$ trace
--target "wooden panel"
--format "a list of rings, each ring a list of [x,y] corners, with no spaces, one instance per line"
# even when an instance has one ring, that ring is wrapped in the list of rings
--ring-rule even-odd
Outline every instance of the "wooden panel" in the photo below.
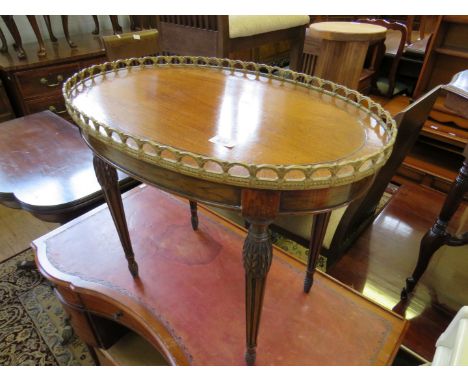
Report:
[[[416,177],[413,170],[417,170],[424,174],[422,182],[434,188],[447,190],[450,182],[456,175],[461,165],[461,157],[454,153],[460,153],[468,141],[468,136],[466,132],[467,120],[460,116],[456,116],[454,112],[444,106],[444,96],[438,99],[430,114],[430,118],[425,123],[419,141],[422,145],[417,146],[405,162],[406,172],[413,172],[411,176]],[[449,83],[454,75],[468,68],[468,16],[439,16],[435,33],[428,47],[422,70],[413,95],[416,99],[437,85]]]
[[[38,69],[29,70],[17,72],[15,76],[17,79],[20,91],[25,99],[35,97],[45,97],[61,93],[62,86],[64,81],[79,70],[79,65],[77,63],[55,66]]]
[[[25,101],[25,109],[27,114],[31,114],[43,111],[48,110],[61,117],[71,122],[73,122],[71,118],[66,110],[64,100],[62,95],[59,92],[58,94],[47,98],[41,98],[28,101]]]
[[[445,84],[449,83],[453,76],[457,73],[461,71],[466,70],[467,66],[468,58],[449,56],[442,54],[435,53],[436,55],[434,59],[434,65],[437,69],[432,72],[430,77],[428,81],[427,90],[431,89],[436,86],[440,84]],[[468,43],[468,37],[467,40]]]
[[[191,55],[213,57],[217,56],[216,52],[217,52],[218,35],[217,31],[206,30],[180,25],[163,22],[161,22],[159,27],[160,35],[160,46],[162,51],[180,55]],[[189,30],[190,35],[190,39],[187,39],[187,30]]]

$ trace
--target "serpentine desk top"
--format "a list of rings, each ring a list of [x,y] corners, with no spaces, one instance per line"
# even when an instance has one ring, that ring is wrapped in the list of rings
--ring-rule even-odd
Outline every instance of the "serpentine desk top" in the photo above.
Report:
[[[83,216],[34,241],[38,267],[42,274],[67,293],[77,294],[85,310],[108,318],[117,317],[119,322],[137,332],[162,353],[170,364],[211,365],[243,365],[245,323],[244,302],[244,271],[240,255],[246,231],[199,205],[200,230],[193,231],[187,215],[186,201],[148,186],[140,186],[123,195],[124,203],[136,256],[140,266],[140,276],[137,283],[127,270],[125,258],[107,206],[103,205]],[[407,321],[370,301],[351,289],[321,272],[317,272],[314,285],[309,294],[302,292],[304,266],[275,246],[264,304],[257,365],[374,365],[391,364],[407,327]]]
[[[99,139],[112,148],[175,171],[217,182],[258,188],[281,189],[309,189],[351,183],[375,173],[385,162],[389,155],[396,135],[395,121],[378,104],[354,91],[318,78],[264,65],[212,58],[170,57],[148,57],[140,59],[121,60],[85,69],[68,80],[63,89],[68,111],[85,134]]]
[[[92,154],[80,136],[78,128],[50,111],[45,111],[0,123],[0,203],[16,208],[21,208],[30,212],[42,220],[64,222],[85,212],[103,201],[103,194],[95,176],[92,163]],[[119,171],[120,186],[124,189],[128,189],[137,183]]]

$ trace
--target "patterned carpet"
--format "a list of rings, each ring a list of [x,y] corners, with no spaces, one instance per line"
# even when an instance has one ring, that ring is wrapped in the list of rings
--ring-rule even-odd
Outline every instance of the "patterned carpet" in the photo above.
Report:
[[[94,365],[91,356],[86,346],[74,334],[66,344],[62,344],[62,335],[66,325],[66,316],[50,285],[43,279],[37,270],[19,270],[16,266],[18,261],[34,259],[33,251],[29,249],[0,264],[0,365],[77,365]]]

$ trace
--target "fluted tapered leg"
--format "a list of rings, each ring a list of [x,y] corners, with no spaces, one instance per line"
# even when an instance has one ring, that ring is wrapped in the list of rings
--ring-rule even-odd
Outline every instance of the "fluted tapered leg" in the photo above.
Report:
[[[242,195],[242,216],[250,223],[248,233],[243,246],[243,262],[245,273],[246,340],[246,347],[245,358],[247,365],[254,365],[256,360],[257,339],[258,335],[267,275],[272,261],[272,244],[268,229],[270,223],[272,223],[279,209],[280,192],[253,190],[243,190]]]
[[[118,233],[128,264],[129,269],[133,277],[138,277],[138,268],[131,243],[124,211],[118,180],[117,172],[115,168],[96,156],[94,156],[93,163],[97,179],[101,186],[112,217]]]
[[[247,347],[245,355],[245,360],[248,365],[255,364],[257,340],[265,289],[266,277],[271,265],[272,257],[272,245],[268,231],[268,224],[261,224],[251,223],[247,237],[244,243],[243,252],[243,260],[245,272],[246,298],[246,323]]]
[[[313,278],[315,270],[326,231],[331,213],[331,211],[327,211],[329,212],[320,213],[313,216],[313,220],[310,239],[309,246],[309,251],[308,262],[304,284],[304,292],[307,293],[309,292],[313,284]]]

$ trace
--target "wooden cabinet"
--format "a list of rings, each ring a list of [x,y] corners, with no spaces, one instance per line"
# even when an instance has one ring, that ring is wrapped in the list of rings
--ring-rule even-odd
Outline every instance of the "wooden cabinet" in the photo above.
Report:
[[[468,120],[459,116],[453,111],[445,107],[445,93],[437,99],[430,113],[429,117],[424,125],[417,143],[397,173],[403,179],[409,179],[442,191],[447,192],[463,162],[462,150],[468,142]],[[428,49],[420,76],[413,95],[416,99],[437,85],[449,83],[454,75],[468,68],[468,16],[439,16],[434,36]]]
[[[3,86],[3,84],[1,80],[0,81],[0,122],[3,122],[14,118],[14,113],[12,108],[8,97]]]
[[[55,43],[49,41],[45,41],[47,56],[40,59],[37,55],[37,43],[24,44],[27,59],[19,60],[13,50],[0,54],[0,73],[5,89],[0,88],[0,119],[3,115],[3,99],[1,93],[4,89],[12,106],[9,119],[47,110],[51,111],[71,121],[66,111],[62,94],[62,86],[64,81],[74,73],[85,67],[105,61],[105,52],[100,37],[90,34],[79,36],[74,36],[74,41],[77,45],[77,49],[71,49],[64,38],[60,39]]]

